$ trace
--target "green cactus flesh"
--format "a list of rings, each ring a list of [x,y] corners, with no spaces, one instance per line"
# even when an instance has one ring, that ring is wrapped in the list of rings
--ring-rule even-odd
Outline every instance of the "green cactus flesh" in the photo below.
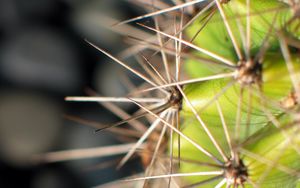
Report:
[[[235,178],[237,185],[248,187],[254,186],[245,179],[250,179],[261,187],[295,187],[299,186],[300,155],[299,150],[300,141],[299,132],[293,117],[288,114],[283,106],[280,107],[264,102],[265,98],[275,103],[280,104],[295,90],[286,63],[286,58],[282,52],[277,34],[281,29],[295,31],[297,23],[296,21],[286,28],[286,24],[293,16],[292,12],[287,4],[276,0],[256,0],[250,2],[251,24],[250,29],[251,33],[250,60],[255,59],[267,38],[269,47],[262,58],[256,62],[260,68],[258,75],[252,73],[260,78],[249,85],[242,82],[237,75],[240,70],[240,65],[233,68],[222,66],[211,65],[204,62],[189,59],[185,61],[185,69],[192,78],[204,77],[222,73],[237,72],[232,78],[224,78],[197,83],[184,86],[184,91],[188,98],[189,102],[184,101],[181,116],[184,122],[181,128],[182,132],[216,157],[221,164],[197,149],[191,143],[181,138],[180,152],[182,160],[179,171],[183,173],[218,171],[223,171],[222,176],[191,176],[183,179],[189,184],[201,182],[201,187],[214,187],[225,178],[228,184],[230,178]],[[238,57],[219,11],[216,11],[209,22],[201,30],[193,40],[197,46],[214,53],[239,65],[241,61]],[[246,29],[247,6],[245,0],[232,0],[222,6],[232,32],[234,34],[238,46],[243,47],[243,40],[241,36],[241,28]],[[229,133],[233,137],[232,144],[238,148],[238,158],[232,163],[232,151],[225,134],[224,125],[220,116],[220,108]],[[203,24],[200,17],[187,30],[185,34],[192,39]],[[299,55],[291,53],[291,60],[295,70],[299,70]],[[173,152],[176,157],[178,153],[178,134],[173,140]],[[196,56],[213,60],[209,55],[200,52],[192,51]],[[228,158],[226,162],[212,140],[216,140],[217,144]],[[190,108],[189,101],[197,111],[198,119]],[[270,116],[276,119],[280,127],[270,120]],[[236,137],[237,125],[239,123],[239,133]],[[240,121],[236,120],[238,112]],[[249,58],[244,64],[250,63]],[[290,33],[297,35],[298,31]],[[271,25],[274,30],[269,30]]]

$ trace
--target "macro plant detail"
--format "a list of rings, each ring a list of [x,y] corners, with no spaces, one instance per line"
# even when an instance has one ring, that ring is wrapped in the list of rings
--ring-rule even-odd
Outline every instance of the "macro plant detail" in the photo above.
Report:
[[[119,56],[110,53],[87,41],[91,45],[144,83],[134,85],[126,97],[102,97],[91,91],[87,97],[67,96],[66,101],[99,102],[124,120],[111,124],[98,126],[97,133],[104,134],[103,129],[131,138],[129,143],[125,143],[126,148],[118,153],[125,155],[118,165],[119,169],[136,154],[140,156],[145,172],[124,180],[143,187],[235,187],[300,187],[300,140],[299,133],[300,67],[299,44],[300,30],[299,1],[295,0],[175,0],[168,1],[158,0],[147,1],[133,0],[129,2],[143,8],[150,13],[114,24],[111,29],[126,27],[132,31],[141,30],[149,38],[137,38],[134,32],[121,33],[129,38],[131,46]],[[129,114],[113,103],[129,103],[139,108],[136,112]],[[125,59],[129,56],[136,58],[136,65],[130,65]],[[122,124],[130,124],[125,128]],[[76,121],[81,121],[75,118],[70,118]]]

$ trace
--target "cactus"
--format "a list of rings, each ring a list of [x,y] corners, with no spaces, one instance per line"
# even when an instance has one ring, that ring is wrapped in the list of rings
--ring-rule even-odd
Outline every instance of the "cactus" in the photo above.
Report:
[[[300,89],[299,78],[300,58],[299,53],[300,43],[300,8],[298,0],[192,0],[188,1],[174,0],[168,3],[161,1],[136,1],[131,2],[147,9],[150,13],[118,23],[112,29],[136,22],[134,29],[139,28],[153,37],[139,39],[132,33],[125,33],[138,43],[130,48],[134,51],[141,51],[142,53],[131,52],[130,56],[135,56],[141,64],[142,69],[130,66],[121,59],[89,42],[94,47],[146,83],[125,97],[67,97],[69,101],[124,102],[135,104],[140,109],[130,117],[123,117],[123,121],[101,127],[98,131],[106,129],[110,130],[129,131],[118,126],[127,122],[132,125],[129,130],[135,134],[139,135],[119,165],[124,165],[134,153],[138,153],[145,168],[144,176],[131,178],[132,182],[140,182],[147,187],[279,187],[299,187],[300,174],[299,99]],[[139,119],[146,117],[150,126],[142,124]],[[152,17],[153,25],[142,21]],[[144,152],[138,152],[137,148],[143,148]]]

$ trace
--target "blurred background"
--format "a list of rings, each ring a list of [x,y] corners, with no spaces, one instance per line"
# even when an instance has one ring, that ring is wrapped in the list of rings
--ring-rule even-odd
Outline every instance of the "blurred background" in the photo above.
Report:
[[[86,96],[86,88],[92,88],[102,95],[124,95],[124,88],[116,76],[116,72],[122,68],[116,64],[106,62],[109,60],[83,40],[86,38],[114,54],[125,48],[122,36],[110,31],[110,25],[104,24],[104,20],[111,18],[122,20],[142,14],[141,10],[132,9],[127,1],[113,0],[0,0],[0,174],[0,187],[60,188],[71,187],[90,187],[99,185],[130,174],[140,168],[115,170],[116,162],[106,166],[101,165],[105,161],[114,161],[115,159],[109,158],[69,161],[71,162],[45,163],[32,163],[32,156],[41,153],[70,149],[95,147],[119,143],[112,134],[106,133],[94,134],[94,129],[64,118],[63,115],[72,115],[103,123],[118,121],[114,116],[99,105],[94,103],[77,103],[64,101],[64,96]]]

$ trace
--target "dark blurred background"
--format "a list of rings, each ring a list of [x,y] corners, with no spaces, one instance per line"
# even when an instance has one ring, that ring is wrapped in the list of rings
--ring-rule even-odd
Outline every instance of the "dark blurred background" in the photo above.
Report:
[[[122,95],[124,91],[115,73],[121,67],[112,63],[84,41],[85,37],[114,54],[126,47],[121,36],[110,31],[103,22],[106,17],[122,20],[141,14],[130,6],[127,1],[113,0],[0,0],[0,174],[0,187],[60,188],[71,187],[92,187],[122,177],[131,173],[125,168],[119,171],[115,170],[115,164],[106,167],[96,168],[105,161],[111,161],[111,158],[72,161],[47,164],[43,163],[32,163],[30,156],[41,153],[69,149],[94,147],[119,143],[112,134],[94,134],[94,129],[62,118],[65,114],[72,115],[100,122],[112,122],[116,121],[114,116],[97,104],[89,103],[74,103],[64,101],[64,97],[70,95],[87,95],[84,91],[88,88],[94,89],[102,95]]]

